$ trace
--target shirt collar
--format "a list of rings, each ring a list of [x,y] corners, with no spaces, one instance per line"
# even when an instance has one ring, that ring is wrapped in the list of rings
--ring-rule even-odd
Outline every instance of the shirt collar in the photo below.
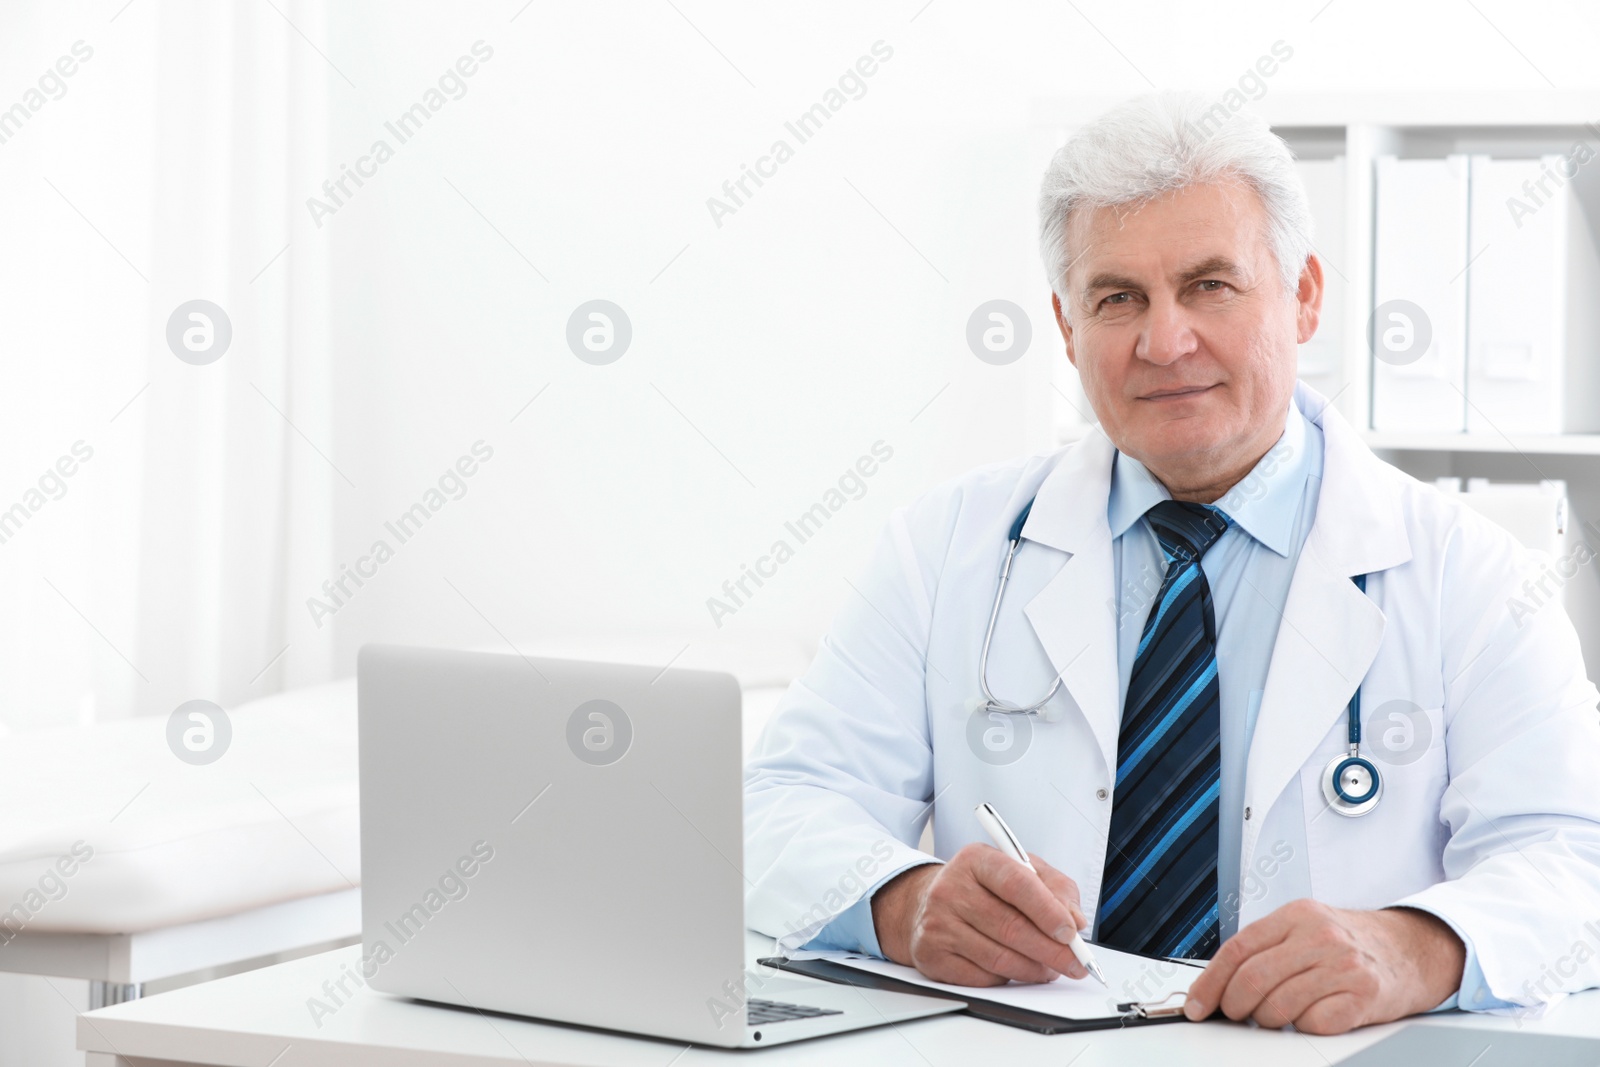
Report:
[[[1314,458],[1306,446],[1307,428],[1304,417],[1292,399],[1288,407],[1284,433],[1247,476],[1214,504],[1250,536],[1285,558],[1291,546],[1294,525]],[[1155,504],[1170,498],[1169,490],[1139,461],[1119,451],[1115,454],[1108,504],[1108,522],[1113,539],[1121,536]]]

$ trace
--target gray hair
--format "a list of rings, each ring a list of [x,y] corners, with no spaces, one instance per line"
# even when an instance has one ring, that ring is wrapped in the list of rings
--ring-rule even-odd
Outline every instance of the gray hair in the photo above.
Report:
[[[1056,152],[1044,175],[1039,204],[1041,254],[1052,289],[1067,308],[1066,279],[1068,267],[1081,252],[1067,247],[1068,219],[1072,211],[1144,202],[1191,185],[1235,178],[1254,190],[1266,210],[1269,240],[1286,294],[1296,292],[1301,271],[1312,248],[1313,222],[1307,198],[1288,145],[1251,111],[1231,112],[1219,101],[1193,93],[1168,91],[1128,100],[1079,130]]]

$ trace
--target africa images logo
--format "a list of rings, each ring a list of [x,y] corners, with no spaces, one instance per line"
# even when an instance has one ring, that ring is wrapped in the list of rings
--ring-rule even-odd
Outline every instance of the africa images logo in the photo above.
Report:
[[[566,729],[567,746],[580,761],[595,766],[604,766],[617,762],[627,753],[633,738],[633,730],[630,718],[620,706],[611,701],[603,699],[592,699],[579,705],[569,716]]]

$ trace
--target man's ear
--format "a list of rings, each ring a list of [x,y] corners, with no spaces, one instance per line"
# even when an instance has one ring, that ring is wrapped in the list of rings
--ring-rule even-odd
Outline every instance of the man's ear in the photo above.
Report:
[[[1297,344],[1305,344],[1313,337],[1319,325],[1324,291],[1324,277],[1319,258],[1314,253],[1307,257],[1306,263],[1301,273],[1296,294],[1297,305]]]
[[[1072,328],[1064,315],[1059,296],[1052,292],[1052,306],[1056,322],[1063,336],[1066,348],[1066,353],[1070,363],[1076,367]]]

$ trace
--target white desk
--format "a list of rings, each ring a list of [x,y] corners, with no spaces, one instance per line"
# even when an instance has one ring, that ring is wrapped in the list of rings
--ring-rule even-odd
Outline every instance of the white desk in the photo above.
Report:
[[[960,1016],[946,1016],[744,1053],[684,1046],[673,1042],[636,1038],[417,1003],[361,989],[318,1028],[305,1003],[359,960],[359,945],[88,1013],[79,1019],[78,1042],[91,1067],[172,1067],[182,1063],[221,1067],[531,1067],[659,1067],[731,1062],[729,1056],[748,1056],[762,1067],[807,1063],[940,1067],[981,1063],[1073,1065],[1077,1067],[1213,1064],[1229,1067],[1326,1067],[1393,1032],[1402,1024],[1384,1025],[1331,1039],[1227,1023],[1177,1024],[1049,1037]],[[1417,1020],[1422,1025],[1502,1028],[1600,1038],[1600,990],[1568,999],[1539,1021],[1454,1014]],[[771,941],[751,937],[751,954],[764,953]]]

